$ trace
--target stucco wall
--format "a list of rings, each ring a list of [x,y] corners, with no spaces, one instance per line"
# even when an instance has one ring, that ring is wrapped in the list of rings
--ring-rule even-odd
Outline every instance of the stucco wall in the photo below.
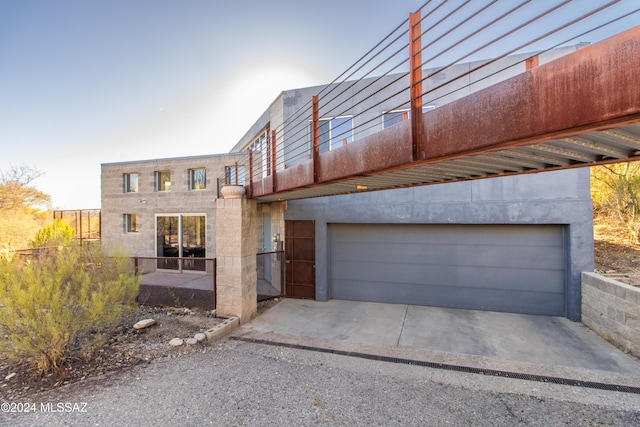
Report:
[[[215,257],[215,224],[216,216],[215,201],[217,197],[217,178],[224,174],[225,166],[231,166],[240,157],[236,154],[203,156],[103,164],[102,169],[102,238],[103,246],[108,249],[121,245],[134,256],[156,256],[155,214],[206,214],[206,257]],[[206,189],[198,190],[189,190],[189,169],[206,168]],[[171,171],[171,191],[155,191],[155,171]],[[139,191],[134,193],[124,193],[123,178],[124,173],[139,173]],[[139,214],[139,231],[134,233],[124,233],[124,214]]]
[[[579,169],[455,183],[294,201],[289,201],[285,215],[285,220],[316,220],[316,297],[320,300],[329,299],[329,261],[327,224],[333,223],[430,224],[551,224],[566,225],[567,233],[567,318],[576,321],[580,320],[581,295],[580,288],[582,271],[593,271],[593,218],[589,179],[589,169]]]
[[[585,272],[582,276],[582,322],[596,333],[622,350],[636,357],[640,357],[640,289],[594,273]]]

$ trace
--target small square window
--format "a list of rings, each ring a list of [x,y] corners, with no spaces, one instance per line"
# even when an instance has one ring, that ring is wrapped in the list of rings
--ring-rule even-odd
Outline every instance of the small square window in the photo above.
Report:
[[[127,173],[123,175],[124,181],[124,193],[138,192],[138,174],[136,173]]]
[[[170,171],[156,171],[155,174],[156,191],[160,192],[163,191],[171,191],[171,175]]]
[[[189,186],[190,190],[201,190],[206,188],[206,172],[205,168],[199,168],[195,169],[189,169]]]
[[[138,214],[124,214],[124,232],[127,233],[139,232],[138,225]]]

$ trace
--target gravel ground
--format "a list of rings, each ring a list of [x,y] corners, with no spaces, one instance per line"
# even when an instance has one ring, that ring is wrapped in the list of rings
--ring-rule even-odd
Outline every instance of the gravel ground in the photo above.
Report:
[[[38,402],[22,402],[35,405],[35,412],[19,414],[0,413],[0,424],[15,426],[104,426],[213,425],[217,426],[398,425],[558,426],[579,425],[640,426],[640,396],[627,394],[491,377],[367,360],[343,356],[242,342],[225,339],[206,347],[202,352],[188,354],[173,360],[162,359],[121,373],[87,380],[38,395]],[[42,412],[48,406],[60,412]]]

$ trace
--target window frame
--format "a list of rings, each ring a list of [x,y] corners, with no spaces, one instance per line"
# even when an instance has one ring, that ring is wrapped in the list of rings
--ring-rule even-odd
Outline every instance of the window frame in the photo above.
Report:
[[[123,216],[123,229],[125,234],[134,233],[139,233],[139,215],[136,213],[124,213]]]
[[[139,173],[135,172],[129,173],[123,173],[123,193],[139,193]],[[132,179],[135,175],[135,184],[136,185],[132,186]]]
[[[206,174],[206,167],[201,167],[199,168],[192,168],[188,169],[189,183],[189,190],[191,191],[206,190],[207,186],[206,179],[207,181]],[[203,179],[202,181],[194,179],[197,177],[195,175],[197,171],[202,171],[203,175]],[[196,184],[200,182],[202,183],[202,187],[197,187]]]
[[[171,191],[171,171],[169,170],[154,171],[155,183],[155,192],[167,192]],[[168,180],[162,181],[163,174],[168,174]]]

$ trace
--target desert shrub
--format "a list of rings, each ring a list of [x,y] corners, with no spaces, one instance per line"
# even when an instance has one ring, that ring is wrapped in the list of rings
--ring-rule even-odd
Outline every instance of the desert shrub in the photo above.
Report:
[[[595,215],[613,226],[621,226],[626,229],[630,240],[640,243],[640,162],[629,162],[616,164],[596,166],[591,169],[591,189]]]
[[[31,246],[35,248],[65,246],[71,245],[74,240],[75,235],[75,231],[69,223],[61,219],[55,219],[53,223],[40,229],[36,234]]]
[[[13,360],[25,361],[40,372],[47,372],[57,367],[68,358],[89,355],[101,344],[105,333],[117,325],[127,308],[134,308],[140,280],[131,270],[129,259],[121,253],[115,253],[108,257],[99,247],[82,247],[72,245],[60,248],[48,256],[32,259],[23,265],[9,260],[0,260],[0,355]]]

